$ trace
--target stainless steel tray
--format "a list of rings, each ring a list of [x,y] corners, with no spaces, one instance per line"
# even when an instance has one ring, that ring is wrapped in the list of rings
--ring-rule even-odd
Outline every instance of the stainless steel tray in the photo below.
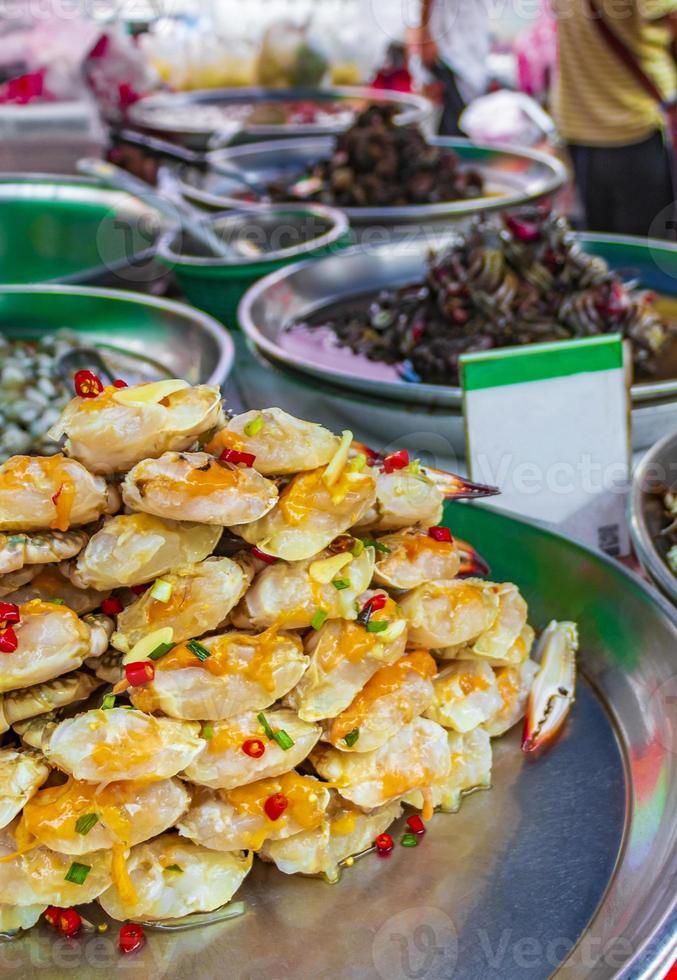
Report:
[[[677,431],[660,440],[644,457],[634,473],[630,505],[630,525],[634,547],[640,561],[655,583],[667,597],[677,604],[677,577],[666,564],[666,555],[670,545],[668,540],[660,535],[666,525],[666,521],[661,500],[656,491],[662,488],[677,488]]]
[[[103,976],[118,968],[131,980],[147,977],[252,980],[336,978],[342,980],[542,980],[554,974],[563,980],[661,980],[677,951],[677,845],[674,816],[677,805],[677,722],[673,705],[677,624],[673,610],[638,579],[614,562],[536,527],[478,507],[455,504],[447,512],[452,531],[481,547],[497,578],[518,581],[530,603],[533,622],[542,627],[553,616],[574,618],[580,623],[582,676],[577,701],[563,739],[536,763],[521,756],[516,732],[496,746],[493,790],[468,797],[458,815],[436,814],[421,845],[413,851],[398,847],[387,861],[368,854],[332,886],[318,880],[285,877],[274,868],[259,865],[240,893],[248,905],[244,918],[179,934],[150,933],[146,949],[122,960],[117,953],[115,930],[69,942],[39,931],[0,949],[5,975],[20,978],[37,969],[44,980]]]

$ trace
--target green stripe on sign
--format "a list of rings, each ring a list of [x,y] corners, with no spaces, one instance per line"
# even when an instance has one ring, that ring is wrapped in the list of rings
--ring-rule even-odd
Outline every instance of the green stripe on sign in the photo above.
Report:
[[[518,384],[584,373],[619,369],[623,369],[623,349],[620,334],[600,336],[569,341],[545,343],[465,355],[460,358],[462,385],[466,391]]]

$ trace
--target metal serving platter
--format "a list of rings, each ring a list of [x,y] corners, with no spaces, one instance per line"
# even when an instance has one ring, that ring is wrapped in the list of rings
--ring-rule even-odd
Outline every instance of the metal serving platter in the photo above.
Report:
[[[130,382],[150,381],[162,377],[178,377],[195,384],[199,383],[220,384],[228,377],[234,362],[234,343],[218,322],[209,316],[184,304],[124,291],[78,286],[48,285],[0,286],[0,334],[15,339],[34,339],[62,328],[68,328],[82,337],[83,345],[98,347],[104,359]]]
[[[260,87],[203,90],[153,95],[141,99],[129,108],[128,119],[132,125],[179,139],[183,144],[195,149],[205,150],[224,133],[228,131],[228,109],[234,110],[234,117],[241,128],[235,140],[243,142],[307,136],[332,136],[347,129],[357,115],[371,104],[394,105],[400,109],[396,120],[400,125],[425,123],[432,115],[433,105],[423,97],[405,93],[382,93],[368,88],[350,87],[269,89]],[[295,103],[301,108],[310,103],[338,113],[335,119],[325,119],[322,123],[297,121],[290,123],[273,119],[257,121],[264,105],[274,111],[275,105]],[[223,126],[219,125],[220,110],[225,110]]]
[[[667,597],[677,604],[677,577],[670,569],[666,562],[666,556],[670,546],[670,540],[660,534],[667,524],[659,491],[677,487],[677,429],[657,443],[644,457],[635,471],[630,502],[630,526],[635,550],[640,561],[655,583]]]
[[[500,148],[474,143],[468,140],[434,137],[428,142],[455,151],[466,166],[479,170],[485,178],[487,195],[481,198],[428,205],[395,207],[343,208],[353,227],[361,231],[360,239],[369,244],[376,244],[404,236],[409,240],[423,240],[430,244],[425,234],[479,212],[514,207],[555,193],[566,182],[567,172],[563,165],[551,155],[516,147],[505,146]],[[206,155],[208,170],[187,166],[181,167],[178,172],[184,195],[204,206],[222,209],[242,206],[242,185],[227,172],[238,171],[259,184],[303,173],[310,164],[333,155],[334,139],[314,137],[230,147],[214,151]],[[247,201],[247,208],[258,206]]]
[[[459,815],[436,815],[415,851],[398,847],[387,861],[369,854],[346,871],[340,884],[287,876],[260,862],[239,893],[248,909],[242,918],[182,933],[149,932],[146,948],[121,961],[116,948],[116,930],[61,942],[45,928],[0,949],[6,976],[20,978],[38,966],[43,980],[62,980],[66,962],[70,977],[103,977],[120,968],[130,980],[148,977],[245,980],[313,980],[330,977],[342,980],[544,980],[553,975],[562,980],[661,980],[677,951],[677,841],[674,816],[677,805],[677,722],[673,706],[677,625],[672,609],[619,564],[536,527],[478,507],[454,504],[446,514],[453,532],[477,544],[490,562],[494,577],[518,582],[530,604],[532,622],[543,627],[551,617],[569,617],[579,622],[582,640],[581,671],[577,700],[563,738],[539,760],[528,760],[520,753],[518,731],[496,744],[492,790],[466,797]]]

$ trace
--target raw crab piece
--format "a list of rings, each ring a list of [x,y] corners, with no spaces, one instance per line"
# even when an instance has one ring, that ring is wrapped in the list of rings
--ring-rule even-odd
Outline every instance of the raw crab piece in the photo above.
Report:
[[[305,650],[310,659],[309,667],[296,686],[287,697],[286,702],[306,721],[317,721],[335,717],[347,708],[366,682],[382,667],[394,663],[404,654],[407,638],[407,622],[398,612],[396,604],[382,592],[364,592],[359,602],[361,608],[375,595],[386,599],[384,607],[372,613],[367,627],[361,623],[344,620],[330,620],[306,637]],[[379,623],[387,623],[386,628],[380,632],[370,632]]]
[[[475,662],[459,662],[448,665],[434,681],[435,698],[432,704],[423,714],[445,727],[463,733],[470,731],[487,720],[501,708],[502,700],[493,669],[487,663]]]
[[[539,662],[539,669],[533,681],[529,694],[521,748],[527,753],[536,752],[551,744],[564,724],[575,698],[576,670],[576,656],[578,649],[578,630],[575,623],[552,621],[540,636],[535,657]]]
[[[63,566],[47,566],[25,566],[36,571],[30,581],[4,597],[5,601],[9,601],[19,605],[34,599],[39,599],[47,603],[61,599],[65,605],[81,616],[99,609],[103,601],[109,596],[110,592],[79,588],[62,574]]]
[[[176,822],[190,805],[190,794],[178,779],[168,779],[154,782],[128,781],[114,782],[99,786],[69,778],[65,783],[39,790],[25,806],[21,818],[21,832],[35,838],[40,844],[65,854],[81,855],[89,851],[112,848],[115,844],[134,845],[163,833]]]
[[[101,477],[93,475],[76,460],[57,455],[48,457],[13,456],[0,466],[0,531],[17,531],[28,532],[52,529],[64,532],[73,527],[93,522],[106,513],[113,513],[119,508],[120,500],[118,491]]]
[[[96,398],[74,398],[65,408],[60,419],[48,432],[48,436],[57,441],[66,436],[65,448],[69,455],[86,465],[92,472],[106,474],[125,472],[141,460],[162,455],[166,451],[188,449],[198,437],[224,422],[219,388],[202,385],[191,387],[185,382],[172,380],[131,386],[121,389],[109,386]]]
[[[276,840],[316,829],[322,824],[330,799],[330,793],[317,779],[291,771],[278,777],[263,779],[232,790],[197,789],[191,807],[176,824],[179,833],[206,847],[221,851],[232,851],[242,849],[258,851],[266,840]],[[269,816],[265,809],[266,801],[280,793],[288,803],[280,815]]]
[[[5,936],[12,936],[22,930],[27,930],[33,927],[47,908],[47,904],[26,905],[20,906],[5,904],[0,904],[0,935]]]
[[[455,537],[454,542],[458,550],[460,558],[460,566],[458,572],[458,577],[475,577],[488,576],[490,573],[490,568],[487,563],[472,545]]]
[[[123,484],[123,499],[128,508],[171,520],[180,520],[215,525],[221,527],[254,522],[266,515],[276,504],[278,497],[277,486],[252,468],[219,461],[204,452],[168,452],[156,459],[146,459],[138,463],[127,475]]]
[[[259,711],[268,707],[289,691],[300,679],[308,665],[300,639],[293,634],[280,633],[273,629],[258,635],[235,632],[203,638],[199,643],[211,655],[200,660],[187,644],[179,644],[155,662],[155,676],[152,682],[130,690],[133,705],[145,711],[152,712],[158,711],[175,718],[202,720],[222,720],[250,710]]]
[[[448,775],[433,783],[430,789],[431,796],[427,799],[418,791],[407,795],[403,801],[419,809],[424,810],[431,805],[445,812],[458,812],[463,796],[476,789],[490,788],[491,782],[492,752],[489,734],[480,727],[470,732],[464,734],[448,731],[447,738],[450,769]]]
[[[413,651],[389,666],[381,668],[372,676],[346,709],[325,726],[324,738],[336,748],[346,752],[369,752],[380,748],[403,726],[408,724],[432,703],[434,696],[432,679],[437,671],[436,663],[426,651]]]
[[[113,648],[110,648],[98,658],[91,658],[85,661],[85,666],[92,670],[97,678],[103,682],[114,685],[118,683],[124,676],[123,654]]]
[[[0,749],[0,828],[6,827],[22,809],[48,777],[51,769],[37,753],[7,748]]]
[[[430,649],[459,648],[473,642],[493,625],[499,615],[499,598],[498,587],[480,580],[468,579],[448,581],[430,581],[401,596],[398,602],[409,622],[409,644]]]
[[[19,570],[5,574],[0,577],[0,598],[5,599],[7,596],[12,595],[32,581],[40,573],[40,566],[37,565],[33,566],[26,566]]]
[[[248,712],[226,721],[216,722],[212,725],[213,733],[200,753],[181,775],[191,782],[215,789],[232,789],[261,779],[274,777],[290,771],[303,762],[318,741],[321,733],[320,727],[301,721],[293,711],[284,709],[275,709],[264,712],[267,722],[274,732],[285,731],[295,744],[285,750],[274,740],[268,739],[256,713]],[[253,738],[261,740],[265,748],[264,754],[257,758],[249,757],[243,750],[244,741]]]
[[[338,472],[334,462],[338,454],[328,466],[297,474],[284,488],[274,509],[259,520],[230,528],[237,534],[269,555],[289,561],[301,561],[315,556],[329,546],[334,539],[359,522],[376,499],[376,478],[371,468],[359,472],[346,466]]]
[[[5,731],[18,722],[51,712],[59,708],[87,699],[102,683],[99,679],[84,671],[76,671],[66,675],[58,677],[46,682],[0,695],[0,732]]]
[[[111,887],[100,896],[99,901],[105,912],[113,918],[122,921],[127,919],[159,921],[180,918],[192,913],[213,911],[231,900],[251,869],[254,854],[241,851],[219,853],[183,839],[175,834],[163,834],[153,840],[133,847],[126,862],[129,881],[122,896],[119,888]]]
[[[32,841],[26,841],[19,833],[20,827],[18,819],[0,832],[0,894],[10,897],[16,906],[55,905],[61,908],[84,904],[94,900],[111,885],[111,856],[109,851],[92,851],[82,855],[77,862],[90,868],[81,884],[67,881],[66,877],[73,862],[72,856],[56,852],[43,846],[31,847]]]
[[[422,469],[411,464],[407,468],[389,473],[375,470],[377,491],[374,503],[354,525],[361,531],[381,531],[396,530],[416,526],[430,527],[440,523],[443,513],[444,495]]]
[[[493,739],[505,733],[524,717],[526,710],[529,692],[538,669],[538,664],[529,659],[517,665],[500,667],[495,669],[496,682],[501,699],[501,704],[497,711],[481,725]]]
[[[356,557],[349,551],[331,550],[344,542],[355,544],[352,538],[337,539],[333,546],[310,559],[296,562],[278,562],[262,569],[230,618],[235,625],[242,628],[267,628],[277,624],[290,629],[309,628],[319,608],[325,612],[328,618],[355,618],[355,601],[370,585],[374,567],[374,548],[366,548]]]
[[[453,579],[459,570],[461,560],[459,552],[454,542],[439,541],[430,536],[425,528],[410,527],[403,530],[379,537],[374,580],[379,585],[400,590],[411,590],[428,581]]]
[[[225,448],[255,454],[254,467],[263,475],[285,475],[318,468],[329,463],[339,447],[340,439],[321,425],[301,420],[290,415],[279,408],[271,408],[258,411],[250,411],[230,419],[225,428],[220,430],[206,446],[206,451],[219,456]]]
[[[104,616],[81,619],[67,606],[35,599],[19,606],[21,620],[13,627],[18,641],[17,649],[12,653],[3,656],[0,674],[0,693],[39,684],[79,668],[87,657],[96,657],[106,650],[112,629],[112,621]]]
[[[144,636],[167,627],[173,629],[173,640],[178,643],[217,629],[226,621],[228,615],[244,594],[253,576],[253,563],[244,557],[237,561],[226,558],[209,558],[202,562],[185,566],[163,577],[171,592],[166,602],[152,596],[153,590],[148,590],[120,613],[117,620],[117,629],[112,639],[112,646],[126,653]]]
[[[79,553],[89,541],[89,533],[82,530],[64,532],[58,531],[38,532],[30,534],[0,534],[0,575],[16,571],[26,566],[49,564],[71,558]]]
[[[446,731],[434,722],[424,718],[418,718],[402,728],[379,749],[366,753],[345,753],[322,743],[311,752],[310,761],[321,777],[335,784],[338,792],[346,800],[366,810],[371,810],[399,799],[415,790],[428,790],[431,784],[444,780],[450,772],[450,761]]]
[[[374,840],[390,826],[401,814],[401,805],[396,802],[366,814],[346,806],[334,793],[332,804],[322,824],[318,829],[296,834],[282,840],[267,840],[259,853],[260,857],[275,864],[280,871],[286,874],[321,875],[333,882],[340,877],[340,865],[347,859],[366,850],[373,845]]]
[[[527,623],[528,607],[516,586],[509,583],[498,585],[485,583],[486,587],[495,592],[499,599],[498,615],[490,627],[480,634],[473,643],[450,649],[438,651],[442,658],[455,657],[460,660],[479,660],[494,666],[519,664],[528,654],[529,636],[533,637],[533,632],[529,630]]]
[[[151,717],[140,711],[121,708],[94,709],[46,728],[41,739],[41,748],[48,761],[79,780],[97,783],[125,780],[162,780],[172,777],[189,765],[205,745],[199,734],[200,726],[193,722]]]
[[[169,521],[146,514],[128,514],[110,518],[93,536],[76,561],[61,567],[64,572],[76,586],[104,591],[123,586],[131,586],[149,582],[179,567],[203,561],[214,551],[222,532],[220,527],[210,525]]]

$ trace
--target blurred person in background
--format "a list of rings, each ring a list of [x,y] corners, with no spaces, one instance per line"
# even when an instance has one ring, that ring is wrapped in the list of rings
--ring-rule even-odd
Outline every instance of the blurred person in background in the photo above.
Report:
[[[677,80],[674,52],[677,33],[677,0],[552,0],[558,24],[559,76],[555,97],[555,115],[561,137],[568,144],[574,168],[576,184],[585,213],[586,228],[593,231],[674,237],[673,204],[673,153],[665,106],[675,99]]]

